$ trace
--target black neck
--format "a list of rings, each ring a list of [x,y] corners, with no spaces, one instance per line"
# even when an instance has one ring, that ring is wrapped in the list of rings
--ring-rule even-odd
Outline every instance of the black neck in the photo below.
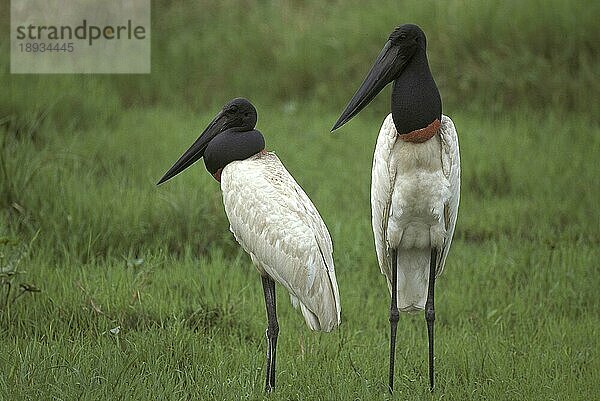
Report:
[[[212,175],[233,161],[246,159],[251,156],[265,149],[265,143],[263,135],[258,130],[242,131],[234,129],[229,129],[219,134],[213,139],[209,143],[204,153],[204,161],[207,169]]]
[[[393,121],[399,134],[405,134],[426,127],[437,119],[441,121],[442,105],[440,94],[430,71],[425,50],[419,48],[414,55],[398,78],[394,81],[391,105]]]

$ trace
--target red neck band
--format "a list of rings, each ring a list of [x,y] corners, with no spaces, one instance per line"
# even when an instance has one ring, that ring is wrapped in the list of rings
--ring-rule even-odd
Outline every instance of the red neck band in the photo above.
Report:
[[[432,138],[439,130],[441,125],[440,121],[437,119],[430,124],[426,127],[421,129],[415,130],[405,134],[399,134],[398,136],[402,141],[414,143],[422,143]]]

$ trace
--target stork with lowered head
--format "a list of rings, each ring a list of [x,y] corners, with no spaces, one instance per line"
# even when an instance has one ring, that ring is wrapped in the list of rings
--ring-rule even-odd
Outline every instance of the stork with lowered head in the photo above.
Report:
[[[340,298],[334,269],[332,242],[328,230],[314,205],[274,153],[266,151],[264,138],[260,131],[256,130],[257,114],[255,107],[245,98],[236,98],[226,104],[200,136],[165,174],[157,184],[167,181],[203,157],[207,169],[221,185],[225,210],[230,223],[230,229],[244,250],[249,254],[261,277],[268,320],[267,337],[266,378],[265,390],[270,392],[275,386],[276,347],[279,330],[276,311],[275,281],[289,292],[293,306],[300,309],[309,328],[313,330],[329,332],[340,324]]]

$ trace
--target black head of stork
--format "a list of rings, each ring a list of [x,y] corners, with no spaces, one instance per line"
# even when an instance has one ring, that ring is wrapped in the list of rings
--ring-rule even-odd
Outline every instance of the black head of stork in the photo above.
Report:
[[[421,28],[413,24],[406,24],[396,28],[390,35],[374,64],[361,85],[354,95],[333,127],[332,131],[342,126],[369,104],[374,97],[388,84],[394,80],[391,105],[393,121],[399,134],[406,134],[426,127],[436,120],[441,121],[442,106],[440,94],[430,71],[426,53],[426,37]]]
[[[236,160],[243,160],[265,149],[264,138],[260,132],[254,129],[257,121],[257,111],[250,101],[244,98],[235,98],[226,104],[197,139],[164,175],[157,184],[158,185],[172,178],[203,157],[207,170],[220,181],[220,172],[228,164]]]

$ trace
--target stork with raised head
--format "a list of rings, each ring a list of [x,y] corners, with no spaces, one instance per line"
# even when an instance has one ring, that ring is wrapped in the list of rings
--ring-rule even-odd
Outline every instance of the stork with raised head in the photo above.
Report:
[[[434,386],[434,290],[436,277],[443,271],[453,235],[458,211],[460,184],[460,164],[457,134],[452,119],[442,114],[442,104],[439,92],[430,70],[426,53],[426,36],[417,25],[407,24],[398,27],[393,31],[368,74],[333,127],[332,131],[343,125],[361,110],[392,80],[391,113],[385,119],[379,133],[374,154],[371,191],[372,223],[379,266],[386,278],[391,296],[390,317],[391,332],[390,339],[389,388],[393,391],[395,344],[399,312],[410,312],[424,309],[428,330],[429,356],[429,382],[431,391]]]
[[[275,281],[285,287],[289,293],[294,306],[299,307],[309,328],[313,330],[329,332],[340,324],[340,301],[332,257],[333,249],[329,232],[313,203],[289,173],[274,153],[265,151],[264,136],[256,129],[257,115],[255,107],[246,99],[236,98],[226,104],[199,137],[157,183],[160,184],[170,179],[203,157],[207,169],[221,185],[225,211],[235,238],[249,255],[261,275],[268,320],[267,336],[266,391],[271,391],[275,385],[276,346],[279,329],[276,313]]]

